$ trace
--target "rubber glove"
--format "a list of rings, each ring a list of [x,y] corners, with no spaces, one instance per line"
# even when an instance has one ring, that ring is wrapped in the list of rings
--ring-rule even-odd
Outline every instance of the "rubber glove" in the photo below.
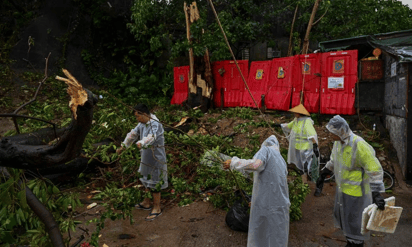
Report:
[[[375,203],[378,207],[378,209],[383,210],[385,209],[385,203],[384,199],[379,192],[372,192],[373,203]]]
[[[333,173],[332,171],[326,168],[324,168],[321,172],[319,177],[316,183],[316,190],[314,195],[318,197],[320,196],[323,188],[325,178],[329,175],[332,175]]]

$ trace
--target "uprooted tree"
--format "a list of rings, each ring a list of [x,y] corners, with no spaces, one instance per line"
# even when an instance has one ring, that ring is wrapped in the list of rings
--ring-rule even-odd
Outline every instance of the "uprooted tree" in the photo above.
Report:
[[[82,145],[92,125],[93,113],[93,108],[97,101],[97,97],[91,92],[83,87],[68,71],[63,69],[63,72],[68,78],[56,77],[56,79],[63,81],[68,85],[67,91],[71,99],[69,104],[72,114],[72,121],[70,125],[62,131],[58,131],[59,135],[56,134],[56,143],[48,145],[35,143],[35,145],[25,142],[21,142],[21,138],[5,137],[0,140],[0,168],[7,178],[10,174],[7,169],[10,168],[27,169],[46,168],[56,166],[70,161],[78,157],[82,149]],[[33,211],[45,225],[47,231],[54,246],[64,246],[64,242],[57,223],[50,212],[46,208],[36,197],[28,187],[21,186],[25,192],[27,203]],[[50,132],[43,132],[46,137]],[[24,185],[24,181],[20,181],[20,185]],[[41,135],[37,139],[43,139]]]

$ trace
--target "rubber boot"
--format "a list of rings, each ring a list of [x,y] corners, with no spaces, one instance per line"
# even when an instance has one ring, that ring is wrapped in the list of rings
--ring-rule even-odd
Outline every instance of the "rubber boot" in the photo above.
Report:
[[[320,197],[321,195],[322,190],[320,188],[316,188],[314,195],[316,197]]]
[[[364,247],[364,242],[363,242],[360,244],[355,244],[348,241],[347,240],[347,244],[346,247]]]

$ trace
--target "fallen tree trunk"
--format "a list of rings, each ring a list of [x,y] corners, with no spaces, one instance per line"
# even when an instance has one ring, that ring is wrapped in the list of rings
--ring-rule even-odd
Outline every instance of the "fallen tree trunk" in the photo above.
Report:
[[[53,128],[45,128],[32,132],[28,133],[20,134],[13,136],[7,137],[11,142],[22,145],[46,145],[57,138],[60,138],[68,129],[69,128],[64,128],[56,129],[56,133],[55,133]]]
[[[80,84],[74,85],[69,84],[68,92],[72,98],[71,104],[73,116],[72,121],[70,125],[63,134],[57,143],[53,145],[32,145],[20,144],[7,137],[1,139],[0,144],[0,166],[24,169],[30,169],[50,167],[58,164],[62,164],[72,160],[79,156],[81,151],[83,142],[91,127],[93,115],[93,107],[97,102],[97,97],[90,91],[82,88]]]
[[[69,105],[72,112],[72,121],[69,127],[63,130],[56,144],[49,145],[41,143],[41,136],[37,137],[33,134],[29,141],[25,141],[18,137],[5,137],[0,140],[0,167],[16,168],[23,169],[31,169],[51,167],[71,161],[80,155],[83,143],[92,125],[93,111],[93,107],[97,102],[97,98],[94,94],[83,87],[67,70],[62,70],[68,78],[56,77],[59,80],[65,81],[68,86],[67,91],[71,98]],[[53,216],[41,202],[36,197],[26,186],[25,191],[28,205],[44,224],[47,231],[52,242],[53,246],[65,246],[58,225]],[[9,174],[7,169],[2,169],[5,174]],[[28,145],[32,143],[41,145]],[[45,131],[46,136],[48,131]]]

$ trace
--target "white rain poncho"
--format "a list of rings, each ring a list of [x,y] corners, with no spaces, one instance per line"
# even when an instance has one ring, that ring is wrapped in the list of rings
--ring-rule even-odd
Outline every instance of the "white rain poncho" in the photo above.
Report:
[[[279,247],[288,245],[289,227],[289,210],[290,206],[289,195],[287,180],[287,166],[279,151],[279,143],[275,136],[271,135],[263,144],[252,160],[246,160],[233,157],[230,165],[231,169],[254,172],[254,179],[248,235],[248,247]]]
[[[377,158],[376,158],[374,149],[365,141],[351,131],[346,121],[338,115],[330,120],[326,127],[331,133],[339,136],[342,141],[335,141],[330,159],[330,161],[326,164],[326,168],[334,172],[337,185],[334,210],[334,222],[336,227],[341,228],[346,236],[352,239],[362,241],[369,238],[369,234],[361,235],[361,229],[362,213],[364,209],[372,203],[372,199],[371,192],[384,192],[383,175],[383,170]]]
[[[164,145],[164,130],[162,124],[160,123],[155,115],[151,114],[150,119],[146,124],[140,123],[128,133],[123,143],[127,148],[135,142],[140,144],[143,146],[140,150],[141,156],[141,161],[138,173],[139,172],[143,176],[140,180],[146,188],[156,188],[156,186],[160,181],[161,185],[161,189],[168,188],[167,173],[167,168],[166,155]]]
[[[312,162],[313,150],[313,145],[312,138],[318,143],[317,133],[313,126],[314,122],[310,117],[299,117],[301,118],[296,118],[291,122],[287,124],[281,124],[282,129],[286,136],[289,142],[289,147],[287,161],[290,164],[295,164],[298,169],[305,172],[304,166],[306,165],[309,172],[311,167]]]

